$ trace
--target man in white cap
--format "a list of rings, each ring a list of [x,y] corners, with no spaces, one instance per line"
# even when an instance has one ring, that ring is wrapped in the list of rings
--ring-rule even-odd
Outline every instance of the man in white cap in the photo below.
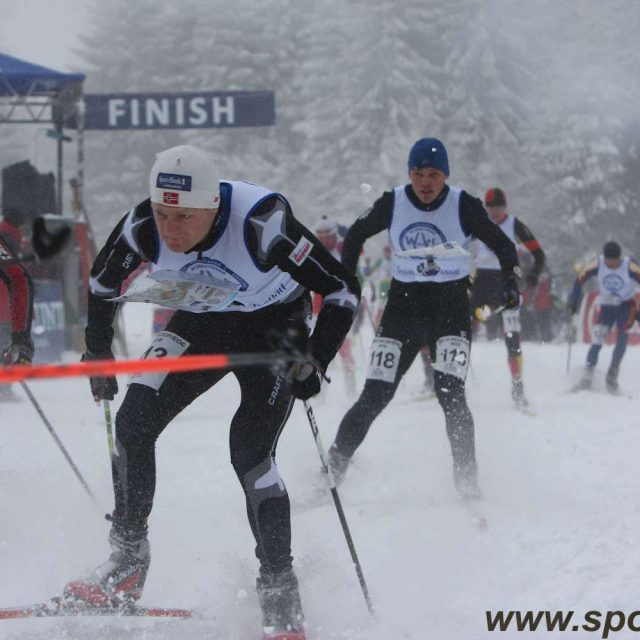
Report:
[[[277,373],[265,365],[232,369],[240,385],[242,399],[230,425],[230,459],[243,489],[260,567],[257,587],[263,613],[264,627],[292,638],[305,637],[296,576],[292,569],[289,497],[275,462],[276,443],[296,398],[307,399],[319,392],[322,375],[350,328],[359,301],[360,289],[356,278],[324,249],[312,233],[296,220],[285,197],[264,187],[246,182],[219,181],[217,161],[202,150],[188,145],[175,147],[158,154],[150,175],[150,197],[130,210],[117,225],[93,265],[90,284],[85,360],[111,358],[112,324],[122,281],[143,261],[151,263],[153,284],[145,293],[146,300],[178,309],[164,330],[153,341],[147,357],[216,353],[256,353],[274,350],[268,336],[292,331],[310,313],[310,289],[323,295],[323,305],[309,342],[309,360]],[[229,370],[204,370],[196,372],[143,375],[133,378],[116,418],[116,444],[112,461],[115,507],[109,539],[113,553],[89,578],[67,583],[65,597],[92,606],[113,606],[137,600],[141,596],[150,560],[147,525],[155,490],[155,440],[177,414],[226,375]],[[91,378],[94,400],[112,399],[118,388],[115,378]]]
[[[455,487],[464,499],[479,498],[473,418],[465,398],[465,381],[469,364],[471,332],[469,298],[469,258],[466,252],[454,250],[467,247],[474,237],[481,239],[496,253],[500,262],[503,279],[504,304],[513,309],[519,305],[517,268],[518,260],[514,244],[489,218],[480,201],[460,188],[447,185],[449,165],[446,149],[438,138],[424,138],[417,141],[410,151],[408,161],[409,183],[386,192],[349,228],[344,243],[342,262],[354,273],[365,240],[386,229],[392,253],[393,275],[385,308],[373,343],[367,379],[360,397],[343,418],[330,451],[329,461],[335,478],[342,478],[355,451],[365,438],[371,424],[392,399],[402,378],[422,348],[428,345],[433,361],[435,392],[444,414],[452,454]],[[425,257],[430,249],[441,250],[441,258]]]

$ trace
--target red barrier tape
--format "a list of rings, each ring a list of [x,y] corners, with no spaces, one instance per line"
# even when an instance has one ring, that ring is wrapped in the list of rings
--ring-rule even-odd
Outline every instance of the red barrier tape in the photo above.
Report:
[[[140,360],[98,360],[67,364],[19,365],[0,367],[0,383],[8,383],[37,378],[56,378],[110,376],[121,374],[130,374],[160,372],[183,372],[207,369],[219,369],[244,366],[271,365],[282,365],[301,358],[273,353],[217,354],[169,357]]]

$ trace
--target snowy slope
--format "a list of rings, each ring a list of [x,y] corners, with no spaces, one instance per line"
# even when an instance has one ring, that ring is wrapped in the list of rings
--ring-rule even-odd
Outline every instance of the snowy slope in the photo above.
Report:
[[[636,396],[632,399],[596,393],[567,394],[566,345],[524,345],[526,391],[538,409],[535,418],[517,413],[511,407],[504,345],[479,341],[475,344],[467,394],[476,420],[477,446],[488,531],[479,531],[457,502],[451,480],[451,460],[441,412],[435,401],[414,401],[411,395],[422,383],[420,367],[416,362],[392,403],[373,426],[339,490],[378,616],[370,621],[329,493],[325,489],[317,453],[302,406],[297,406],[280,441],[278,462],[292,499],[295,564],[311,639],[433,639],[564,637],[568,634],[487,633],[484,611],[503,609],[599,610],[618,609],[629,612],[637,609],[640,511],[636,496],[640,428],[639,349],[630,347],[622,367],[621,383]],[[228,459],[228,423],[239,399],[235,379],[229,377],[191,406],[162,435],[158,444],[158,490],[149,529],[153,558],[143,604],[196,607],[199,617],[188,621],[121,619],[43,619],[0,622],[0,639],[189,640],[236,640],[259,637],[259,610],[253,586],[257,569],[242,494]],[[86,380],[33,382],[30,386],[100,502],[100,510],[88,498],[28,401],[0,405],[0,607],[39,601],[58,593],[68,579],[81,575],[106,558],[108,524],[101,515],[112,508],[107,446],[102,410],[92,402]],[[313,405],[326,447],[348,405],[339,360],[330,370],[335,382]],[[125,315],[132,354],[141,353],[151,333],[149,307],[129,304]],[[577,345],[572,352],[572,377],[578,376],[587,347]],[[604,347],[599,368],[604,371],[612,351]],[[356,355],[363,361],[364,351],[356,340]]]

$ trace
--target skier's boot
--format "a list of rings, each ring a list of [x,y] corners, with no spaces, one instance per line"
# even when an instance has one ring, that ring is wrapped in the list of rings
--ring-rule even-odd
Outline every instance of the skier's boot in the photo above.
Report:
[[[350,457],[345,454],[341,453],[335,444],[332,444],[328,452],[328,464],[334,479],[336,486],[340,484],[342,480],[350,462]]]
[[[591,389],[592,384],[594,375],[594,367],[590,366],[587,366],[584,371],[583,375],[579,382],[575,385],[574,390],[586,390]]]
[[[109,540],[112,550],[110,557],[93,572],[88,578],[75,580],[65,584],[64,597],[69,602],[90,607],[118,607],[129,606],[141,598],[150,562],[150,552],[146,527],[136,531],[123,529],[114,524],[109,535]]]
[[[519,379],[514,378],[512,381],[512,387],[511,392],[513,400],[517,409],[522,410],[527,410],[529,406],[529,403],[524,393],[524,389],[522,379],[518,378]]]
[[[606,387],[608,392],[614,394],[619,393],[619,385],[617,380],[618,374],[618,369],[610,367],[606,375]]]
[[[472,501],[482,499],[482,493],[478,484],[478,480],[477,467],[475,463],[467,464],[463,465],[454,463],[454,483],[457,490],[461,497],[465,501]]]
[[[261,568],[260,575],[257,579],[256,586],[262,612],[263,640],[305,640],[305,626],[298,588],[298,582],[292,567],[278,572],[269,572]]]

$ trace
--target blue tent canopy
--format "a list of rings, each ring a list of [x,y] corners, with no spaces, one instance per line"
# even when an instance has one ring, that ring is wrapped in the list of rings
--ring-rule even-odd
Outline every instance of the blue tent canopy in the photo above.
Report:
[[[59,94],[72,85],[81,84],[85,78],[85,74],[75,73],[63,73],[10,56],[0,53],[0,95],[29,96]]]

